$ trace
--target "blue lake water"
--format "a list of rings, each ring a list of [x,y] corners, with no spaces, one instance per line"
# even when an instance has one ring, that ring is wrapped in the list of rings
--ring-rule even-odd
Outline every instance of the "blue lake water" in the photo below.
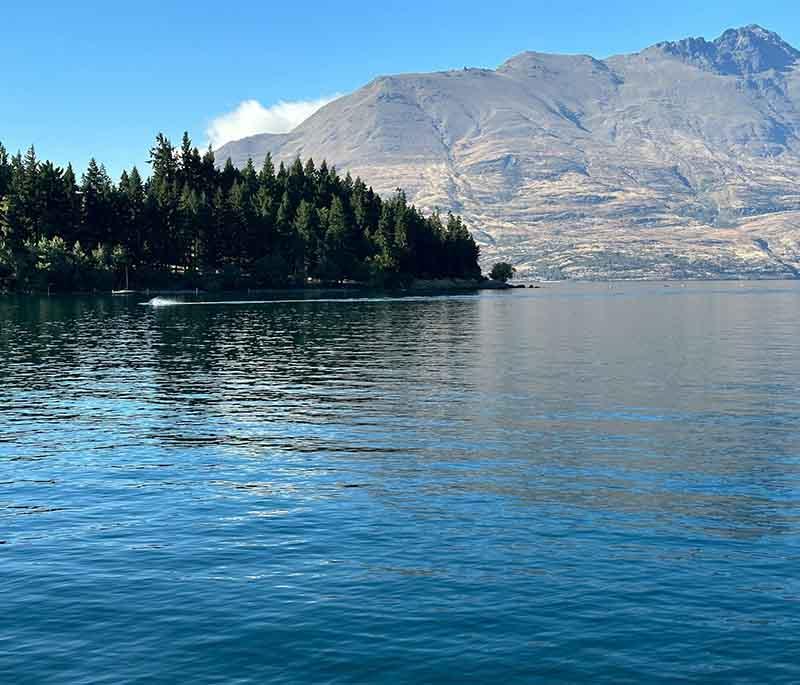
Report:
[[[430,298],[141,307],[136,299],[0,297],[0,683],[250,683],[643,682],[800,683],[800,282],[757,283],[549,285],[543,289]]]

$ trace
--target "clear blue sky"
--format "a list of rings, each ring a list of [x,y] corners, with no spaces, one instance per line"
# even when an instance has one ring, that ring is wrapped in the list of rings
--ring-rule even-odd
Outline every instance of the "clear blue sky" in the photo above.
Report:
[[[197,143],[204,143],[210,121],[252,98],[267,107],[279,101],[310,100],[326,95],[349,92],[380,74],[478,66],[493,67],[522,50],[588,53],[598,57],[638,50],[660,40],[702,35],[712,39],[729,27],[757,23],[777,32],[800,48],[800,2],[785,0],[650,0],[643,2],[604,0],[559,2],[530,0],[512,0],[508,2],[419,0],[364,2],[272,2],[245,0],[234,2],[133,0],[129,2],[40,0],[7,3],[2,13],[0,100],[0,140],[12,151],[35,143],[40,155],[62,163],[73,161],[80,172],[91,155],[105,162],[114,175],[133,163],[141,164],[156,133],[160,130],[177,139],[186,128]]]

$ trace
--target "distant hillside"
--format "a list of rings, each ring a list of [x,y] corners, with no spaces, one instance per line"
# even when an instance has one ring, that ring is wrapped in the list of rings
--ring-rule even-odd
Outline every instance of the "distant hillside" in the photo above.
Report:
[[[755,25],[728,31],[712,42],[699,38],[657,44],[641,52],[599,60],[583,55],[520,54],[494,70],[482,69],[382,77],[325,107],[289,134],[256,136],[225,145],[218,153],[218,162],[229,156],[240,166],[251,156],[258,165],[268,152],[283,161],[312,156],[359,175],[381,193],[404,187],[411,201],[425,209],[450,209],[463,215],[481,245],[484,262],[509,259],[523,275],[550,278],[776,276],[798,276],[800,265],[800,52],[774,34]]]

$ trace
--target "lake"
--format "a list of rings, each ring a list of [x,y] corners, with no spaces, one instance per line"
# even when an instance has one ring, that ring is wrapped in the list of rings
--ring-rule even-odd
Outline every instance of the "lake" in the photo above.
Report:
[[[549,284],[540,289],[453,296],[142,307],[136,298],[8,297],[0,299],[0,678],[3,683],[217,683],[676,682],[800,683],[800,282],[669,283]]]

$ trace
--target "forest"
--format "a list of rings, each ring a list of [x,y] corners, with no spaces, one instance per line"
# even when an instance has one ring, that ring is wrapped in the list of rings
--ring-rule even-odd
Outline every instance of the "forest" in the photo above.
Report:
[[[0,291],[100,291],[129,286],[133,288],[179,288],[230,289],[302,286],[312,283],[365,283],[381,287],[398,287],[418,278],[480,278],[479,249],[459,216],[425,215],[409,203],[400,188],[390,198],[381,198],[359,178],[341,177],[333,167],[311,160],[275,165],[269,155],[259,170],[250,162],[240,170],[229,161],[219,166],[210,147],[202,154],[185,133],[179,148],[161,133],[149,153],[149,174],[144,178],[135,166],[113,182],[103,165],[92,159],[79,180],[70,164],[65,169],[37,157],[35,149],[11,156],[0,143]]]

